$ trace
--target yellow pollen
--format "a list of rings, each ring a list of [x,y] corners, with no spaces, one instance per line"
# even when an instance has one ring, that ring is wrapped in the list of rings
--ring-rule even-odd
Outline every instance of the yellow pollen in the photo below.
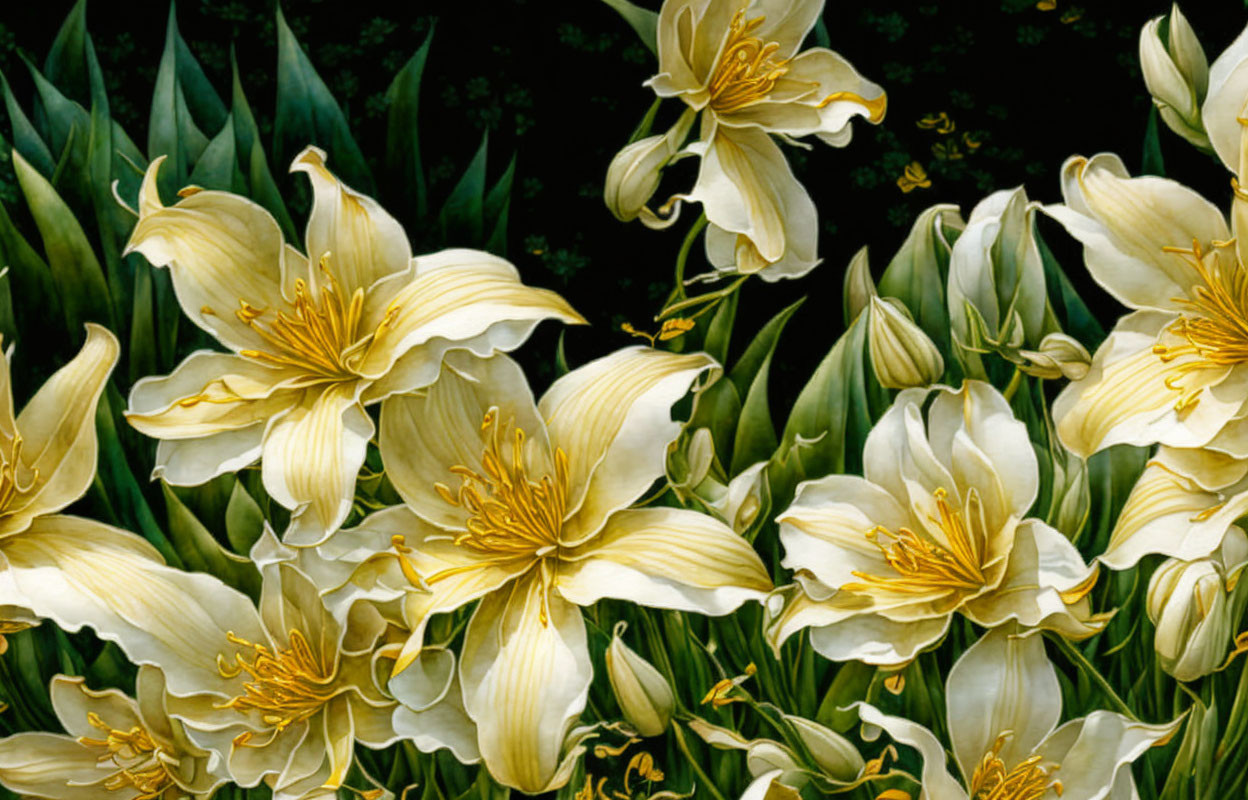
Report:
[[[481,459],[482,474],[471,468],[461,465],[452,466],[449,471],[461,478],[461,484],[457,491],[439,482],[434,488],[445,501],[471,513],[465,524],[466,530],[455,538],[455,544],[476,552],[506,560],[518,558],[539,558],[556,549],[568,504],[569,482],[568,457],[562,449],[556,449],[554,455],[554,476],[546,475],[537,481],[530,479],[524,457],[525,434],[518,426],[513,430],[512,449],[509,460],[503,453],[504,425],[499,423],[497,413],[492,411],[483,416],[482,431],[488,433],[487,443]],[[440,576],[428,578],[431,583]]]
[[[1051,779],[1051,773],[1057,769],[1057,764],[1044,763],[1041,756],[1035,755],[1008,769],[999,756],[1000,752],[1011,732],[1006,732],[997,738],[991,750],[984,756],[976,767],[971,780],[970,791],[971,800],[1040,800],[1050,787],[1060,796],[1062,792],[1062,783]]]
[[[1202,388],[1181,385],[1184,379],[1198,370],[1224,368],[1248,362],[1248,274],[1237,258],[1225,269],[1217,251],[1205,252],[1197,241],[1191,249],[1163,248],[1167,252],[1181,256],[1198,275],[1200,282],[1192,291],[1193,297],[1173,298],[1187,312],[1166,330],[1182,339],[1181,343],[1170,345],[1157,343],[1152,350],[1165,364],[1188,355],[1196,358],[1174,365],[1165,381],[1166,388],[1180,393],[1174,408],[1181,412],[1196,407]],[[1229,243],[1215,243],[1216,247]]]
[[[931,518],[947,540],[947,546],[937,543],[931,537],[903,527],[895,534],[878,525],[866,533],[867,538],[879,547],[886,561],[896,574],[888,576],[876,576],[857,571],[851,573],[862,582],[847,584],[842,589],[858,592],[881,590],[907,594],[923,594],[940,591],[959,590],[973,591],[982,587],[986,580],[982,570],[983,554],[960,511],[951,507],[946,501],[946,492],[939,488],[934,494],[939,516]],[[880,541],[881,537],[887,537],[887,542]]]
[[[290,312],[278,310],[271,319],[264,319],[271,309],[256,307],[241,298],[235,316],[255,331],[268,346],[265,350],[253,349],[239,351],[243,356],[276,366],[292,367],[311,376],[333,380],[348,380],[358,375],[355,368],[361,357],[393,323],[399,307],[391,307],[373,331],[361,331],[365,291],[357,287],[348,298],[343,288],[327,267],[328,255],[319,264],[325,279],[318,293],[314,293],[303,278],[295,281],[295,297]]]
[[[709,107],[717,112],[724,113],[738,110],[764,101],[779,79],[789,71],[789,59],[774,60],[773,56],[781,48],[777,42],[766,43],[750,34],[764,22],[763,15],[746,21],[743,8],[735,14],[731,21],[730,30],[717,66],[708,85],[710,96]]]
[[[244,684],[242,694],[216,707],[233,709],[243,714],[259,711],[264,724],[271,727],[275,736],[293,724],[313,716],[336,694],[333,684],[335,678],[300,631],[293,629],[289,632],[289,648],[273,651],[264,645],[250,642],[229,633],[229,642],[253,651],[250,659],[239,652],[232,666],[221,654],[216,658],[219,675],[228,679],[245,672],[252,679]],[[251,734],[243,734],[234,742],[243,747],[251,740]]]
[[[104,738],[78,737],[79,744],[104,751],[97,758],[98,764],[115,766],[117,770],[100,784],[108,791],[133,790],[138,793],[133,800],[153,800],[161,796],[175,782],[166,764],[177,762],[164,752],[144,728],[137,726],[124,730],[113,729],[94,712],[88,712],[88,724],[104,733]]]

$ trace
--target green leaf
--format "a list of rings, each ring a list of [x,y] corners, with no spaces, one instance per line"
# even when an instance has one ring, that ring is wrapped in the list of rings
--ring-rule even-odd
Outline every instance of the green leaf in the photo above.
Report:
[[[724,299],[720,301],[708,325],[704,343],[704,351],[721,364],[726,364],[727,360],[733,327],[739,300],[740,292],[733,292]]]
[[[483,136],[481,144],[469,165],[443,205],[439,215],[439,225],[443,241],[459,241],[478,243],[482,240],[484,228],[484,200],[488,133]]]
[[[1063,330],[1077,339],[1091,351],[1095,351],[1106,336],[1104,329],[1085,303],[1040,234],[1037,229],[1035,238],[1043,263],[1049,302]]]
[[[0,87],[3,91],[6,109],[10,118],[14,139],[14,147],[46,177],[50,179],[55,168],[55,161],[47,145],[37,132],[13,94],[7,78],[0,71]]]
[[[231,119],[236,136],[236,150],[241,168],[248,177],[250,189],[249,195],[273,215],[279,224],[287,242],[296,242],[300,240],[268,165],[260,140],[258,128],[242,87],[238,66],[231,49],[232,83],[232,98]]]
[[[265,520],[260,507],[246,490],[241,483],[235,482],[228,503],[225,515],[225,522],[227,537],[232,548],[241,555],[249,554],[253,546],[263,533]]]
[[[276,12],[278,37],[277,104],[274,134],[274,157],[280,164],[290,160],[309,143],[319,146],[328,153],[330,168],[352,188],[370,195],[375,194],[374,181],[363,156],[351,134],[343,112],[316,71],[286,22],[279,6]]]
[[[178,30],[175,13],[175,5],[171,2],[168,33],[172,35],[175,49],[177,81],[181,89],[186,105],[195,121],[203,130],[218,131],[225,125],[228,112],[224,103],[214,88]]]
[[[492,225],[490,234],[484,244],[484,249],[499,256],[506,256],[506,240],[511,194],[516,164],[516,157],[514,153],[507,168],[485,197],[483,212],[483,222]]]
[[[247,192],[242,174],[238,168],[236,145],[236,136],[232,116],[227,115],[225,123],[218,134],[213,138],[195,164],[189,179],[189,183],[208,189],[214,189],[243,194]]]
[[[641,40],[652,53],[657,53],[657,39],[658,13],[638,6],[628,0],[602,0],[609,6],[615,10],[636,32]]]
[[[214,575],[227,584],[249,595],[254,599],[259,596],[260,574],[250,560],[231,553],[223,548],[201,522],[189,510],[167,484],[161,482],[168,514],[169,534],[175,548],[188,570],[207,572]]]
[[[731,448],[742,407],[742,402],[733,382],[722,375],[695,397],[693,411],[687,429],[693,431],[705,426],[711,433],[716,456],[721,465],[730,463]]]
[[[14,308],[19,330],[44,331],[53,332],[53,340],[64,340],[65,332],[55,333],[56,327],[47,325],[48,319],[56,319],[62,316],[61,298],[56,288],[51,271],[47,264],[14,226],[4,206],[0,202],[0,253],[7,268],[7,281],[12,285],[12,292],[23,300]]]
[[[754,381],[755,375],[760,371],[775,349],[780,335],[789,319],[805,301],[803,297],[776,314],[758,333],[729,373],[728,377],[733,383],[739,396],[747,396]]]
[[[768,375],[774,348],[774,343],[755,373],[751,383],[736,426],[730,474],[735,476],[756,462],[767,460],[777,448],[778,443],[771,416],[768,395]]]
[[[947,362],[951,358],[950,325],[945,293],[950,255],[953,242],[964,226],[957,205],[942,204],[930,207],[919,216],[906,239],[884,272],[878,284],[880,296],[897,298],[910,310],[915,321],[939,347]]]
[[[1161,149],[1160,137],[1159,114],[1157,109],[1154,105],[1150,105],[1145,134],[1143,140],[1141,170],[1140,174],[1165,177],[1164,161]]]
[[[392,196],[399,198],[402,207],[414,215],[415,221],[423,221],[428,211],[426,182],[420,154],[418,117],[421,82],[434,32],[432,27],[424,41],[411,58],[395,76],[385,94],[388,103],[386,155],[386,175],[392,183]]]
[[[49,181],[60,190],[67,190],[75,204],[84,206],[88,203],[90,194],[87,177],[87,152],[90,124],[89,114],[82,106],[63,95],[34,65],[27,61],[27,66],[36,87],[38,97],[43,109],[43,136],[58,163]]]
[[[90,97],[88,71],[84,58],[86,38],[86,0],[78,0],[63,22],[45,60],[43,72],[50,81],[69,96],[84,102]]]
[[[159,66],[150,110],[147,149],[149,159],[153,160],[162,155],[168,157],[158,179],[162,194],[168,198],[188,182],[191,166],[205,150],[209,141],[193,120],[181,86],[178,67],[178,44],[180,40],[176,20],[175,7],[171,4],[167,25],[166,41]]]
[[[50,268],[61,295],[66,323],[71,335],[76,336],[86,321],[95,321],[115,330],[107,285],[103,272],[81,227],[68,207],[46,179],[18,154],[14,156],[14,166],[22,189],[42,239]]]
[[[155,315],[152,268],[141,268],[134,272],[134,286],[130,325],[131,335],[129,341],[129,375],[131,384],[141,378],[158,372],[158,338],[154,320]]]
[[[561,329],[560,331],[555,354],[555,377],[558,378],[567,374],[570,370],[568,365],[565,347],[565,337],[566,329]]]

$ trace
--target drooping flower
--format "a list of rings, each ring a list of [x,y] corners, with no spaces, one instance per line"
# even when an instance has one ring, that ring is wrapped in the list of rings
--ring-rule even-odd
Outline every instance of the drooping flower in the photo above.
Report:
[[[814,135],[831,146],[845,146],[851,138],[850,119],[864,115],[872,124],[882,121],[887,100],[881,87],[861,77],[845,59],[824,47],[797,52],[823,9],[823,0],[799,0],[785,3],[726,0],[666,0],[659,14],[657,40],[659,73],[646,82],[660,98],[679,97],[689,108],[702,113],[699,141],[686,148],[703,159],[693,191],[677,197],[702,204],[710,225],[706,241],[708,258],[718,269],[742,273],[759,273],[765,280],[798,277],[816,266],[817,220],[814,204],[794,175],[772,135],[793,139]]]
[[[1073,637],[1087,637],[1101,628],[1101,618],[1089,614],[1086,595],[1095,582],[1096,570],[1088,567],[1067,538],[1038,519],[1024,517],[1038,490],[1037,462],[1024,425],[1014,418],[1007,401],[989,384],[968,380],[961,389],[904,390],[868,435],[864,453],[864,476],[834,475],[800,484],[793,504],[778,517],[785,557],[781,564],[798,571],[784,608],[776,614],[768,635],[776,648],[796,631],[808,627],[813,648],[830,659],[898,666],[943,637],[956,611],[988,628],[1014,620],[1027,627],[1047,627]]]
[[[1166,724],[1145,724],[1113,712],[1099,710],[1060,725],[1062,696],[1055,669],[1046,656],[1040,635],[1019,635],[1008,625],[988,632],[958,659],[945,681],[949,740],[958,772],[951,774],[946,767],[946,748],[930,730],[905,718],[887,715],[868,703],[855,703],[864,726],[864,738],[875,738],[881,729],[895,741],[913,747],[922,758],[921,795],[928,800],[978,800],[982,798],[1029,800],[1053,796],[1068,800],[1097,800],[1104,797],[1137,797],[1130,765],[1150,748],[1170,740],[1182,719]]]
[[[666,507],[627,508],[664,475],[666,450],[682,427],[671,419],[671,407],[714,362],[703,354],[677,355],[644,348],[627,348],[578,368],[555,382],[536,404],[519,367],[503,355],[484,360],[457,353],[447,356],[442,376],[424,393],[390,398],[382,407],[382,454],[387,473],[406,505],[379,511],[322,548],[362,562],[342,591],[348,596],[403,597],[412,634],[396,666],[400,670],[421,653],[424,626],[433,614],[448,612],[481,598],[466,630],[459,669],[466,710],[477,724],[482,759],[496,780],[531,794],[559,787],[568,781],[585,731],[572,727],[585,704],[592,671],[580,607],[610,597],[650,606],[725,615],[748,600],[761,600],[772,585],[762,562],[746,542],[721,521],[693,511]]]
[[[169,266],[176,295],[185,314],[231,352],[195,351],[167,377],[141,379],[132,389],[127,417],[137,429],[160,440],[155,474],[174,485],[195,485],[260,459],[266,492],[294,513],[285,538],[292,544],[309,545],[324,540],[342,524],[352,508],[355,480],[375,428],[364,407],[397,392],[413,391],[435,379],[443,353],[462,348],[484,355],[517,347],[541,320],[585,321],[556,293],[524,286],[510,263],[483,252],[453,249],[414,258],[402,227],[373,200],[340,183],[324,166],[324,153],[312,146],[295,158],[291,170],[308,174],[314,196],[305,238],[306,256],[284,241],[275,220],[258,204],[230,192],[183,190],[180,202],[166,208],[158,196],[156,178],[162,158],[150,165],[139,196],[139,218],[126,251],[139,251],[157,266]]]
[[[164,678],[158,669],[148,666],[139,670],[136,687],[137,702],[114,689],[94,691],[86,687],[84,678],[59,675],[52,679],[49,690],[53,709],[67,734],[26,732],[0,740],[0,785],[22,796],[66,800],[98,800],[115,796],[119,800],[174,800],[185,797],[208,798],[227,778],[218,759],[189,740],[180,721],[170,717],[165,705]]]

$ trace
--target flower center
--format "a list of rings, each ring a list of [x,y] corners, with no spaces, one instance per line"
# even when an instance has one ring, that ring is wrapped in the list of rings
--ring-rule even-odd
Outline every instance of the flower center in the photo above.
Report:
[[[973,774],[970,787],[971,800],[1040,800],[1050,787],[1061,795],[1062,785],[1059,781],[1051,780],[1051,773],[1057,769],[1057,764],[1045,764],[1041,756],[1035,755],[1008,769],[999,756],[1005,741],[1012,733],[1006,732],[997,738],[991,750],[984,755]]]
[[[248,641],[229,633],[229,642],[252,650],[250,659],[241,652],[235,654],[235,665],[229,665],[224,656],[218,654],[217,663],[219,674],[228,680],[244,672],[252,679],[244,684],[242,694],[222,704],[217,708],[232,708],[241,713],[259,711],[264,723],[272,727],[275,736],[293,724],[313,716],[337,693],[332,685],[334,678],[300,631],[293,629],[289,632],[289,648],[274,651],[263,645]],[[253,737],[249,731],[235,738],[235,745],[245,745]]]
[[[504,426],[499,422],[497,410],[492,409],[483,417],[482,430],[489,433],[481,461],[482,474],[461,464],[449,469],[462,479],[457,493],[441,482],[434,487],[445,501],[471,513],[465,523],[466,530],[455,538],[455,544],[476,552],[504,559],[542,557],[557,549],[567,506],[569,487],[568,457],[560,447],[554,452],[554,475],[545,475],[537,481],[530,479],[524,457],[525,433],[518,426],[513,429],[510,459],[503,454]],[[428,578],[431,583],[440,576]]]
[[[1175,302],[1189,311],[1165,330],[1182,340],[1175,344],[1155,344],[1152,351],[1164,362],[1170,362],[1185,356],[1195,356],[1174,365],[1164,384],[1181,395],[1174,406],[1179,412],[1194,407],[1198,402],[1201,388],[1181,385],[1181,380],[1199,370],[1229,367],[1248,361],[1248,274],[1236,258],[1228,269],[1224,269],[1217,251],[1204,252],[1198,243],[1194,241],[1192,249],[1168,248],[1164,250],[1182,256],[1198,274],[1201,284],[1193,288],[1193,297],[1175,298]]]
[[[781,77],[788,72],[789,59],[776,60],[772,58],[781,46],[775,42],[766,43],[750,34],[765,21],[763,15],[746,21],[744,8],[735,14],[731,21],[730,30],[717,66],[708,87],[711,97],[709,106],[717,112],[730,112],[756,104],[764,100]]]
[[[38,470],[25,468],[20,459],[23,441],[20,435],[15,433],[10,443],[7,456],[0,456],[0,512],[4,512],[18,494],[28,492],[38,480],[39,474]],[[29,473],[29,477],[18,475],[19,470],[25,473]]]
[[[82,745],[103,750],[96,761],[116,767],[116,771],[103,781],[104,788],[110,791],[133,789],[139,793],[133,800],[153,800],[161,795],[174,784],[174,780],[166,765],[171,760],[154,741],[146,730],[137,726],[125,731],[114,729],[93,712],[89,712],[86,717],[90,725],[103,732],[105,738],[80,737],[77,741]]]
[[[318,293],[314,293],[302,278],[295,281],[295,296],[290,312],[278,310],[271,319],[263,319],[270,311],[240,299],[236,316],[255,331],[269,345],[265,350],[253,349],[239,351],[241,355],[275,366],[292,367],[312,376],[333,380],[348,380],[358,375],[354,368],[359,356],[390,327],[399,310],[396,305],[390,308],[373,332],[360,333],[365,293],[363,288],[356,288],[349,298],[327,265],[328,254],[321,260],[320,267],[325,279]],[[204,312],[212,313],[212,309],[205,307]]]
[[[928,532],[917,532],[904,527],[893,533],[879,525],[866,533],[867,538],[879,547],[885,559],[895,574],[887,576],[877,576],[857,571],[851,573],[862,582],[843,585],[844,590],[862,592],[874,589],[907,594],[924,594],[940,591],[981,589],[986,580],[982,570],[983,552],[960,512],[946,502],[946,492],[939,488],[934,494],[939,516],[930,518],[934,526],[942,533],[945,545]]]

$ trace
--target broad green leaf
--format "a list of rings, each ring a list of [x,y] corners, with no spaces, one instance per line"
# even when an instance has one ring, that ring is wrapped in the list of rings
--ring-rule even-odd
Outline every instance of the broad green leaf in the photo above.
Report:
[[[363,156],[351,133],[343,112],[318,74],[287,24],[279,6],[276,12],[278,39],[277,104],[274,134],[274,157],[280,164],[289,161],[308,144],[315,144],[327,152],[331,170],[354,189],[370,195],[375,194],[374,181]]]
[[[155,305],[153,289],[153,269],[145,267],[136,270],[134,274],[134,285],[130,324],[129,355],[128,363],[130,384],[145,376],[156,374],[160,369],[162,362],[158,361],[158,338],[155,326]]]
[[[757,373],[761,370],[775,348],[780,335],[789,319],[805,301],[803,297],[779,312],[761,329],[728,374],[728,378],[733,382],[739,396],[747,397]]]
[[[237,553],[245,556],[249,554],[253,546],[263,533],[265,520],[260,507],[246,490],[241,483],[235,482],[229,500],[225,516],[226,533],[231,546]]]
[[[227,584],[249,595],[254,599],[259,595],[260,575],[250,560],[234,554],[224,549],[200,521],[177,496],[168,485],[161,482],[168,515],[169,536],[188,570],[207,572],[214,575]]]
[[[412,57],[395,76],[385,94],[388,105],[386,155],[386,173],[393,186],[392,196],[399,198],[401,205],[414,215],[415,220],[423,222],[428,210],[426,182],[420,152],[418,122],[419,98],[423,72],[435,30],[431,28],[424,41]]]
[[[166,40],[157,75],[149,116],[147,155],[153,160],[162,155],[168,157],[157,179],[162,193],[166,197],[171,196],[188,182],[191,166],[202,154],[209,140],[193,120],[180,83],[178,65],[179,58],[178,49],[179,36],[174,6],[171,5],[167,25]]]
[[[95,321],[115,329],[107,285],[103,272],[81,227],[68,207],[48,182],[18,154],[14,156],[14,165],[21,187],[41,236],[52,274],[60,291],[67,328],[75,337],[86,321]]]
[[[169,32],[172,36],[176,53],[177,82],[181,89],[186,105],[197,125],[204,131],[219,131],[226,121],[227,109],[220,96],[212,86],[198,61],[191,52],[177,27],[175,13],[175,6],[172,2],[170,8]]]
[[[59,326],[48,326],[48,320],[62,318],[63,311],[51,270],[43,259],[14,226],[4,205],[0,202],[0,254],[7,272],[6,280],[11,286],[11,293],[20,299],[14,307],[18,330],[42,331],[39,344],[48,345],[42,338],[50,334],[54,342],[64,341],[67,332],[59,330]]]
[[[86,29],[86,0],[77,0],[62,24],[45,60],[43,72],[51,82],[67,95],[82,102],[87,102],[90,96],[88,70],[85,59]]]
[[[12,128],[15,148],[46,177],[50,179],[55,168],[55,161],[48,146],[40,136],[13,94],[7,78],[0,71],[0,87],[3,91],[6,109],[9,116]]]
[[[512,187],[517,157],[513,155],[504,173],[485,196],[483,212],[483,222],[490,227],[491,232],[484,244],[484,249],[499,256],[506,256],[506,238]]]
[[[772,420],[768,396],[768,377],[775,341],[755,373],[745,398],[735,432],[730,475],[737,475],[756,462],[767,460],[777,448],[778,443]]]
[[[487,132],[469,165],[443,205],[439,215],[439,226],[444,241],[481,242],[484,232],[484,200],[488,136]]]
[[[657,36],[658,16],[656,12],[642,8],[627,0],[602,0],[609,6],[615,10],[634,29],[645,46],[653,53],[657,53]]]
[[[719,302],[714,314],[710,318],[704,342],[704,351],[722,365],[726,363],[729,351],[733,326],[739,301],[740,292],[734,292]]]
[[[239,170],[236,147],[236,136],[232,116],[227,116],[226,121],[218,134],[214,137],[195,164],[189,179],[189,183],[208,189],[214,189],[244,194],[246,190],[242,174]]]
[[[1160,139],[1159,113],[1155,106],[1150,105],[1143,143],[1141,168],[1140,175],[1152,175],[1162,177],[1166,175]]]
[[[232,100],[231,119],[236,136],[236,149],[241,170],[249,177],[250,197],[271,213],[279,224],[286,240],[293,243],[300,240],[268,165],[260,140],[258,128],[243,90],[237,63],[231,50],[232,82]]]
[[[57,163],[50,181],[58,190],[68,194],[75,207],[84,210],[89,203],[90,193],[87,169],[87,151],[89,139],[90,119],[88,112],[81,105],[66,97],[30,62],[25,61],[35,86],[42,111],[42,135]]]

